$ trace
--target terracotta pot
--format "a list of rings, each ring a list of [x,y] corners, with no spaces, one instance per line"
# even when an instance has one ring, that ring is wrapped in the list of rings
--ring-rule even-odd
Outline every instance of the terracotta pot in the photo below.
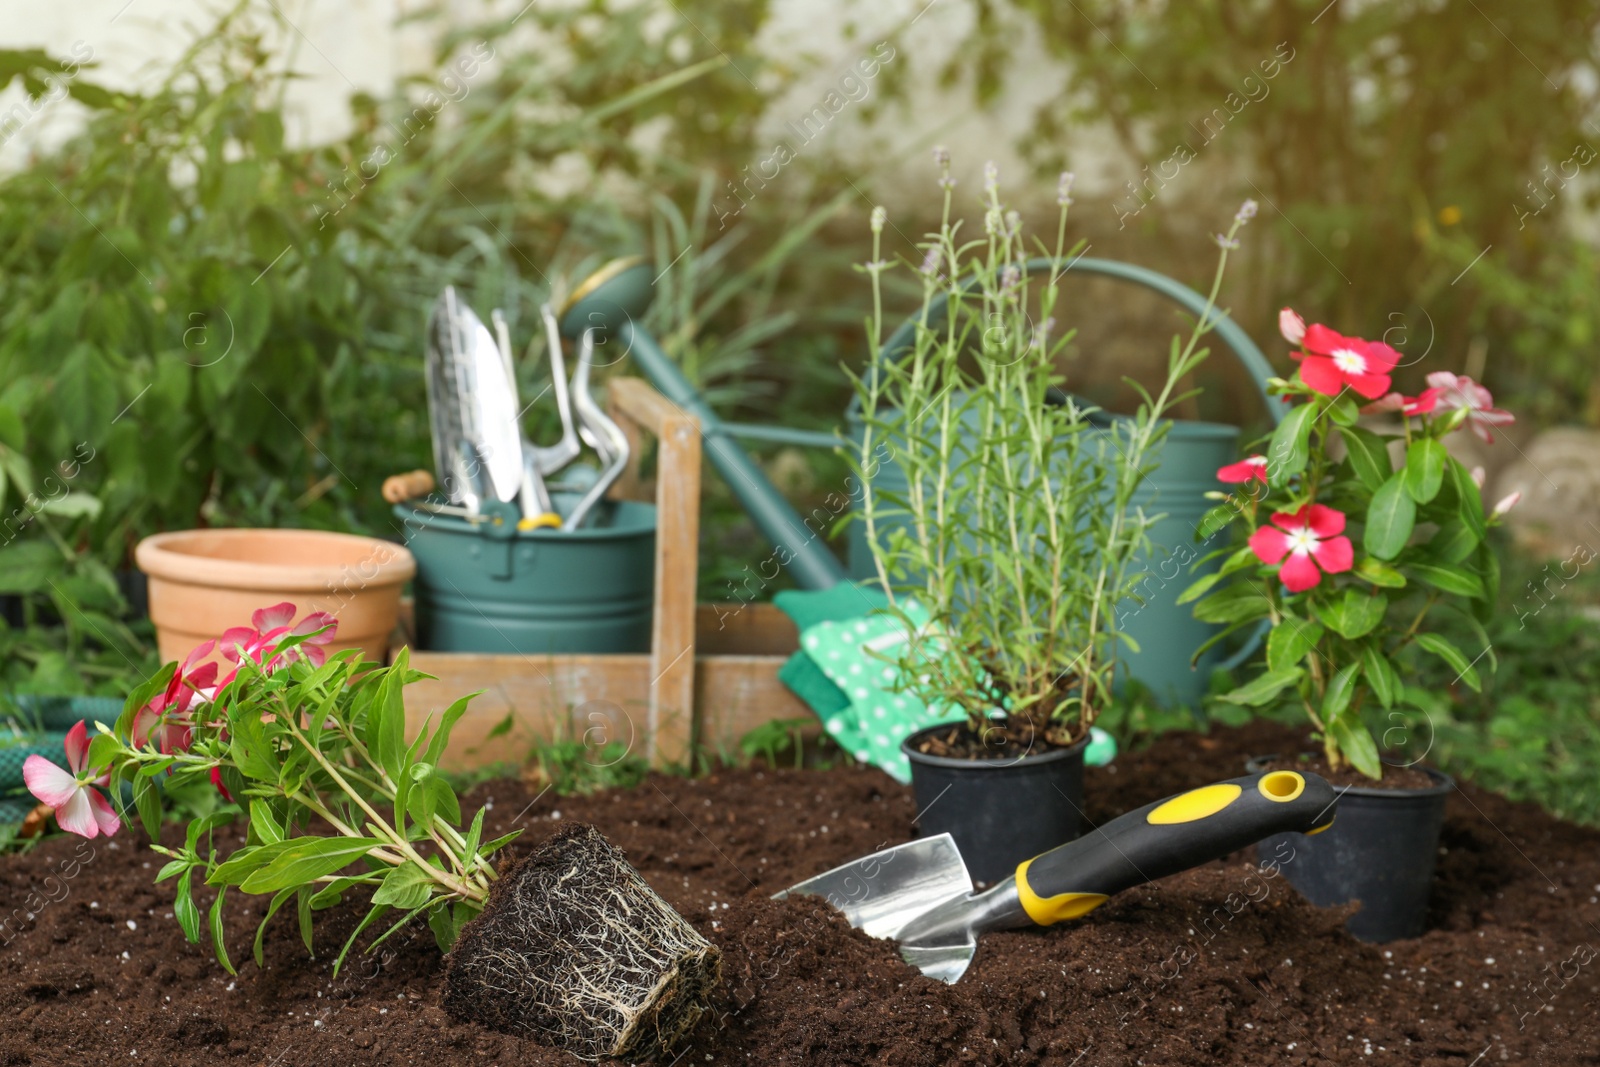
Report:
[[[322,531],[286,529],[205,529],[163,533],[144,538],[136,548],[136,563],[149,579],[149,615],[156,629],[162,661],[182,660],[192,648],[234,626],[248,625],[254,610],[286,600],[297,604],[297,617],[316,610],[330,611],[340,622],[331,651],[359,647],[367,659],[382,662],[396,624],[402,585],[416,573],[415,561],[406,547],[379,539]]]

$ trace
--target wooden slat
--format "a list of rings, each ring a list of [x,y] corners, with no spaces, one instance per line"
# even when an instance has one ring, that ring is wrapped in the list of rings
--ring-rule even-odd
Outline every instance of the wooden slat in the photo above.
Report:
[[[694,741],[695,671],[695,604],[699,542],[701,439],[698,421],[684,413],[652,412],[660,443],[657,478],[657,548],[650,693],[650,759],[657,764],[685,763],[691,757]],[[628,414],[627,404],[618,404]],[[619,385],[632,379],[618,379]]]
[[[701,435],[698,420],[660,395],[643,380],[623,377],[608,382],[609,407],[629,437],[632,450],[629,474],[635,490],[639,484],[637,459],[642,446],[642,429],[659,438],[656,483],[657,534],[647,753],[655,764],[684,763],[691,757],[694,741],[694,612],[697,577],[701,458]]]
[[[787,655],[798,649],[798,631],[792,620],[771,603],[700,603],[696,610],[697,650],[704,655]]]
[[[442,763],[449,769],[468,769],[498,762],[523,762],[536,742],[579,738],[596,750],[615,740],[641,752],[647,740],[651,668],[649,655],[504,655],[412,651],[412,667],[437,677],[405,687],[408,738],[414,738],[426,715],[437,715],[462,695],[482,689],[458,723]],[[509,720],[509,732],[495,734]]]
[[[442,764],[449,769],[464,770],[499,762],[524,762],[535,743],[559,739],[579,739],[598,758],[609,743],[620,743],[627,751],[644,754],[650,750],[650,657],[646,655],[530,656],[412,652],[415,668],[438,677],[405,688],[408,737],[414,737],[425,716],[438,714],[460,695],[482,689],[457,725]],[[712,754],[736,754],[739,738],[767,721],[810,717],[810,710],[776,678],[784,656],[700,656],[694,663],[701,745]],[[603,758],[615,759],[618,750],[609,750]],[[509,731],[495,734],[509,720]]]

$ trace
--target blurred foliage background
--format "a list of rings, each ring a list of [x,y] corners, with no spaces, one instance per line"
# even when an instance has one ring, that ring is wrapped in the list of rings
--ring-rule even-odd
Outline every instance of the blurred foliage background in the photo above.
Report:
[[[94,66],[35,50],[0,52],[0,78],[44,99],[60,80],[90,114],[81,132],[0,180],[0,691],[116,693],[154,657],[130,554],[147,533],[199,525],[312,526],[398,536],[376,490],[385,475],[429,463],[420,337],[429,301],[452,283],[480,309],[504,307],[520,345],[524,396],[544,388],[536,307],[612,255],[645,251],[664,271],[648,325],[727,416],[818,429],[835,427],[849,391],[838,365],[859,365],[868,292],[851,266],[865,258],[865,216],[877,200],[889,205],[899,256],[935,221],[931,166],[924,187],[901,181],[910,164],[875,169],[825,143],[786,166],[779,187],[728,214],[732,186],[774,148],[763,115],[809,68],[756,45],[774,14],[769,3],[678,0],[671,6],[595,0],[473,20],[426,8],[407,17],[435,27],[434,69],[350,101],[351,132],[314,146],[285,141],[283,15],[267,0],[244,0],[222,11],[154,86],[137,94],[98,83]],[[942,54],[911,46],[920,16],[913,10],[883,38],[899,50],[864,104],[841,117],[860,145],[927,106],[914,87],[932,83],[990,114],[1044,64],[1064,86],[1031,107],[1019,151],[1034,173],[1005,176],[1050,211],[1058,169],[1080,166],[1084,130],[1114,148],[1110,180],[1082,183],[1076,216],[1096,255],[1133,259],[1193,283],[1209,260],[1208,235],[1247,195],[1263,202],[1226,301],[1275,360],[1273,315],[1286,302],[1355,334],[1384,335],[1414,358],[1401,386],[1436,368],[1477,374],[1529,425],[1600,425],[1600,293],[1594,237],[1598,5],[1584,0],[1354,3],[1322,0],[1077,0],[939,0],[964,10],[971,33]],[[715,476],[707,477],[702,597],[732,599],[761,546]],[[1493,752],[1554,769],[1567,755],[1523,751],[1537,697],[1454,704],[1451,720]],[[839,457],[767,447],[761,458],[797,503],[814,505],[845,480]],[[1084,299],[1079,349],[1116,353],[1150,316],[1131,301]],[[1209,385],[1224,417],[1252,417],[1222,371]],[[1536,624],[1593,631],[1580,596]],[[1585,683],[1567,673],[1558,699],[1570,708]],[[1519,672],[1517,686],[1539,686],[1555,667]],[[1043,57],[1030,65],[1011,61],[1023,42]],[[1130,738],[1152,722],[1128,713]]]

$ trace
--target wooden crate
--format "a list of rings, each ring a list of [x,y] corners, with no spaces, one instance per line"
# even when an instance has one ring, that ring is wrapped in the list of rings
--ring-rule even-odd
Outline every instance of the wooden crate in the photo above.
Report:
[[[660,765],[687,762],[696,744],[713,753],[734,751],[742,734],[770,720],[810,716],[810,710],[777,680],[777,670],[798,645],[794,624],[771,604],[695,604],[701,452],[699,422],[638,379],[618,378],[609,383],[610,409],[632,440],[634,464],[619,484],[619,493],[638,497],[649,489],[639,478],[638,460],[646,431],[660,442],[653,496],[658,510],[655,609],[651,651],[646,654],[490,654],[411,651],[413,666],[437,678],[406,687],[406,714],[412,737],[425,716],[439,712],[462,694],[483,689],[457,725],[443,763],[450,769],[467,769],[497,762],[520,762],[539,740],[580,739],[596,753],[614,741]]]

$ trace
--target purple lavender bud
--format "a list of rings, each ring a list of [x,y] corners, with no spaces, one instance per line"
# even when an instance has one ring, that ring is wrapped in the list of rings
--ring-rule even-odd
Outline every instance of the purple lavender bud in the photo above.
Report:
[[[1256,201],[1252,199],[1246,199],[1238,210],[1235,216],[1235,221],[1241,224],[1246,223],[1257,214],[1258,206]]]
[[[985,180],[985,191],[992,194],[996,192],[998,188],[998,167],[992,160],[985,164],[984,172]]]
[[[933,158],[936,165],[942,169],[948,167],[950,163],[950,154],[947,148],[942,146],[935,146],[932,150]]]
[[[1058,182],[1058,189],[1057,202],[1059,206],[1065,207],[1072,203],[1071,190],[1075,180],[1075,174],[1070,171],[1065,171],[1060,174]]]
[[[941,249],[936,244],[928,248],[919,269],[922,274],[932,276],[937,273],[941,258]]]

